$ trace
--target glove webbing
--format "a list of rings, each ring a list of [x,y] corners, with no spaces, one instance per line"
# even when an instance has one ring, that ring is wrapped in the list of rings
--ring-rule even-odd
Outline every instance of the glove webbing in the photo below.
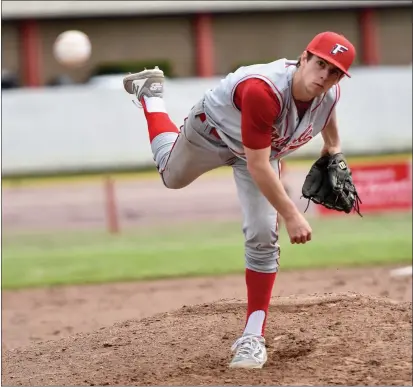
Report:
[[[353,210],[361,217],[363,217],[360,210],[360,204],[362,204],[362,202],[357,192],[353,195],[355,196],[355,201],[353,205]],[[312,200],[312,198],[308,198],[307,201],[308,199],[307,205],[304,211],[305,214],[308,209],[310,204],[310,203]],[[303,194],[300,198],[300,199],[303,198]],[[336,199],[337,202],[338,198],[338,196]],[[317,203],[320,204],[324,204],[322,203]]]

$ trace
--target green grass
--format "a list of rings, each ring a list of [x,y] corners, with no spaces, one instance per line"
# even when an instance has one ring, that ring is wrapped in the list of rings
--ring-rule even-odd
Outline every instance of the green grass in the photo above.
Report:
[[[168,228],[136,229],[116,236],[90,231],[85,232],[30,235],[3,235],[2,283],[3,289],[38,286],[152,279],[179,276],[219,275],[242,272],[244,268],[243,239],[240,223],[185,224]],[[409,263],[412,259],[412,218],[410,214],[388,216],[366,216],[362,219],[356,216],[342,216],[329,220],[311,220],[313,231],[313,240],[305,245],[290,245],[285,229],[281,229],[281,270],[383,264]]]

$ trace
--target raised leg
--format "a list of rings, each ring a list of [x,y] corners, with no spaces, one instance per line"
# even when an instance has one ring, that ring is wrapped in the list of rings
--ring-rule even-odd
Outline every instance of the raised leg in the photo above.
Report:
[[[147,122],[150,142],[154,160],[165,186],[172,189],[177,189],[185,187],[204,173],[228,163],[233,157],[228,148],[224,147],[211,137],[209,125],[199,117],[203,112],[202,99],[193,107],[180,130],[175,125],[171,120],[167,112],[163,98],[164,76],[162,70],[156,69],[146,70],[139,73],[127,75],[124,79],[124,86],[126,91],[131,94],[135,94],[144,111]]]

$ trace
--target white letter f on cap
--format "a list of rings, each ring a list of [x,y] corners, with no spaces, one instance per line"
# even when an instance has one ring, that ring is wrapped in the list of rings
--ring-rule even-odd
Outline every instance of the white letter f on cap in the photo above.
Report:
[[[344,46],[339,44],[335,44],[334,48],[332,49],[331,54],[336,55],[338,53],[343,53],[349,50],[348,49],[348,48]]]

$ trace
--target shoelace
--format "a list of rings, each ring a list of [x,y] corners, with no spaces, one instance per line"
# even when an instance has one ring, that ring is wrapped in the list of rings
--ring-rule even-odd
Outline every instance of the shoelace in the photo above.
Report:
[[[246,336],[243,336],[237,339],[233,345],[232,346],[231,350],[234,351],[239,347],[237,351],[237,355],[243,357],[248,357],[251,353],[251,351],[255,352],[256,349],[259,348],[262,343],[259,339],[258,337],[250,335]]]

